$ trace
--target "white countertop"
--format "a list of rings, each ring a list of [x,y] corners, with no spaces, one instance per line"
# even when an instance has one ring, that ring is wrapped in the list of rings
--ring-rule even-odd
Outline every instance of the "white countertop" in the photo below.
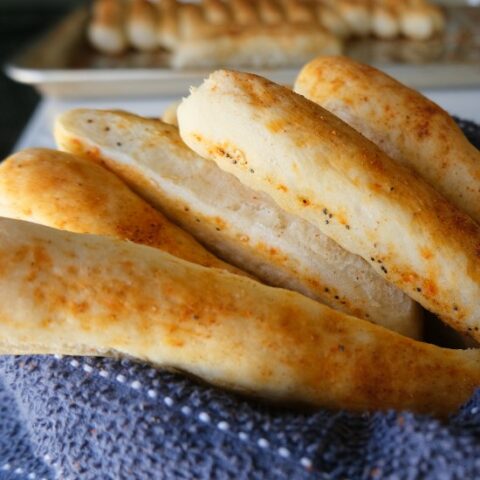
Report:
[[[52,132],[52,127],[55,116],[66,110],[77,107],[116,109],[122,109],[145,116],[154,117],[160,117],[168,104],[176,100],[175,98],[159,97],[157,98],[143,98],[127,99],[123,98],[99,101],[98,99],[67,100],[63,99],[45,98],[41,101],[15,146],[14,151],[33,146],[42,147],[55,147]],[[450,113],[467,120],[471,120],[480,124],[480,88],[476,89],[446,89],[424,90],[423,93],[441,106]]]

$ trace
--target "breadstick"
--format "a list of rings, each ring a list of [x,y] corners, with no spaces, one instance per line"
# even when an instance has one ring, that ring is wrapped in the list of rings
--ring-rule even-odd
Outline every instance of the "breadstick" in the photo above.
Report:
[[[331,4],[333,5],[347,24],[348,24],[351,31],[354,35],[361,36],[368,36],[371,32],[371,15],[367,3],[357,0],[334,0]]]
[[[118,54],[124,51],[127,47],[127,38],[123,28],[124,16],[124,5],[122,1],[112,0],[95,0],[93,8],[92,18],[89,24],[87,32],[88,38],[92,45],[100,51],[109,54]]]
[[[160,0],[157,7],[158,9],[158,25],[157,38],[159,46],[168,49],[174,49],[178,43],[179,35],[177,23],[178,23],[178,11],[179,7],[176,0]]]
[[[380,1],[381,2],[375,2],[372,8],[371,26],[373,34],[380,38],[384,38],[386,39],[398,37],[400,28],[399,19],[395,12],[395,10],[387,5],[383,5],[384,2]]]
[[[212,24],[217,25],[227,25],[230,20],[230,16],[229,11],[225,2],[221,0],[203,0],[202,4],[205,17],[206,20]]]
[[[176,129],[159,121],[143,118],[122,112],[75,110],[64,114],[56,120],[55,137],[61,148],[105,164],[133,187],[139,194],[223,258],[251,272],[266,283],[298,291],[340,310],[376,322],[409,336],[419,337],[421,324],[417,305],[397,289],[389,285],[360,258],[348,253],[309,223],[282,211],[266,196],[245,187],[232,176],[219,169],[215,164],[196,155],[183,144]],[[109,136],[105,135],[105,128],[109,128]]]
[[[207,30],[207,22],[203,16],[203,12],[201,6],[196,4],[183,4],[179,6],[178,15],[178,31],[181,40],[194,40],[204,37]]]
[[[157,9],[147,0],[132,0],[126,26],[128,37],[131,45],[139,50],[143,50],[147,51],[156,49],[158,47],[157,34]]]
[[[351,30],[348,24],[342,17],[337,10],[326,3],[318,2],[315,8],[316,8],[317,20],[322,27],[341,38],[349,37]]]
[[[233,21],[236,26],[250,26],[258,24],[259,18],[254,2],[250,0],[231,0],[229,2],[233,16]]]
[[[291,23],[314,23],[314,14],[310,4],[304,1],[300,0],[279,0],[284,9],[287,21]]]
[[[172,125],[178,127],[177,114],[177,109],[181,101],[177,100],[179,101],[175,101],[168,105],[163,114],[161,118],[162,121],[170,125]]]
[[[284,209],[309,221],[348,251],[361,256],[371,264],[377,272],[455,328],[480,340],[480,265],[479,260],[480,226],[465,214],[458,210],[417,175],[394,161],[367,139],[323,108],[295,93],[258,76],[239,72],[217,71],[187,98],[183,100],[177,112],[182,139],[201,156],[215,161],[222,169],[233,174],[249,187],[267,193]]]
[[[303,68],[298,77],[295,86],[297,92],[332,112],[375,143],[393,159],[415,171],[455,205],[480,223],[480,153],[467,139],[451,117],[437,105],[420,94],[373,67],[361,64],[345,57],[319,57]]]
[[[212,36],[181,42],[172,54],[170,61],[173,68],[179,69],[188,67],[209,68],[221,65],[235,67],[277,67],[297,65],[301,65],[322,52],[326,54],[340,54],[342,47],[341,42],[335,37],[327,32],[310,26],[285,24],[286,25],[253,27],[239,31],[228,32],[217,36]]]
[[[30,221],[52,227],[80,233],[90,233],[110,236],[151,246],[167,252],[178,257],[204,266],[224,269],[239,274],[245,273],[220,260],[206,250],[187,233],[175,225],[131,191],[123,182],[105,168],[69,154],[47,149],[28,149],[10,157],[0,164],[0,216]]]
[[[1,354],[36,353],[128,356],[160,366],[186,371],[211,383],[275,401],[353,410],[402,409],[445,415],[457,409],[480,384],[480,352],[445,349],[411,340],[382,328],[332,310],[296,293],[265,286],[247,278],[189,263],[155,249],[106,237],[72,233],[11,219],[0,219],[0,350]]]
[[[410,0],[404,4],[400,3],[398,6],[400,29],[402,34],[409,38],[417,40],[425,40],[434,35],[436,23],[434,16],[431,15],[429,6],[424,1],[414,1]]]
[[[276,25],[282,23],[284,19],[283,13],[278,1],[274,0],[259,0],[258,3],[259,15],[262,22],[267,25]]]

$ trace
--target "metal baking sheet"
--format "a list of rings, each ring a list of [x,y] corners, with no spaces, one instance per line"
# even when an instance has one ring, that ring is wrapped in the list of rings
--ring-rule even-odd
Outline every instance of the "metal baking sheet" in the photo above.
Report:
[[[168,54],[164,52],[146,53],[130,51],[120,56],[111,57],[98,53],[89,46],[85,37],[85,29],[89,12],[84,7],[69,15],[54,29],[6,65],[6,73],[14,80],[35,86],[44,94],[62,97],[93,97],[155,95],[184,95],[190,86],[200,83],[210,72],[204,70],[174,70],[167,67]],[[457,6],[445,8],[447,19],[447,30],[442,36],[423,42],[401,39],[391,40],[363,39],[350,41],[346,44],[345,53],[359,60],[376,66],[393,75],[400,80],[416,88],[443,87],[465,87],[480,86],[480,7]],[[291,84],[298,73],[298,68],[253,70],[257,73],[280,83]]]

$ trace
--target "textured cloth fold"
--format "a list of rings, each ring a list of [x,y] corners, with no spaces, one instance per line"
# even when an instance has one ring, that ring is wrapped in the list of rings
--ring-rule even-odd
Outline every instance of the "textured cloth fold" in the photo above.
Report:
[[[398,479],[453,479],[480,478],[480,391],[455,415],[443,422],[426,416],[395,412],[364,414],[326,411],[303,412],[271,406],[205,385],[178,374],[162,371],[128,360],[49,356],[3,356],[0,362],[0,479],[167,479]],[[462,120],[461,125],[471,141],[480,148],[480,127]]]

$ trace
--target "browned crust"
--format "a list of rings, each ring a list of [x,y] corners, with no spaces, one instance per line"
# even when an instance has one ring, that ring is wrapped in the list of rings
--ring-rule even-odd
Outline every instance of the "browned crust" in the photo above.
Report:
[[[251,280],[216,270],[195,266],[155,250],[106,238],[84,236],[4,219],[0,223],[0,345],[17,345],[26,353],[30,341],[33,351],[41,344],[43,352],[58,353],[74,339],[82,353],[93,351],[114,351],[155,363],[185,370],[214,383],[259,394],[268,398],[307,403],[320,407],[366,410],[395,408],[446,415],[468,399],[480,382],[480,355],[478,351],[453,351],[410,340],[381,328],[334,311],[292,292],[266,287]],[[15,309],[5,300],[7,296],[16,299]]]
[[[226,269],[239,274],[244,274],[242,271],[220,260],[206,250],[187,233],[173,224],[164,216],[129,190],[127,186],[113,174],[98,165],[66,153],[45,149],[29,149],[11,156],[0,165],[0,192],[2,196],[0,203],[0,211],[22,219],[80,233],[90,233],[107,235],[157,248],[189,261],[210,267]]]

